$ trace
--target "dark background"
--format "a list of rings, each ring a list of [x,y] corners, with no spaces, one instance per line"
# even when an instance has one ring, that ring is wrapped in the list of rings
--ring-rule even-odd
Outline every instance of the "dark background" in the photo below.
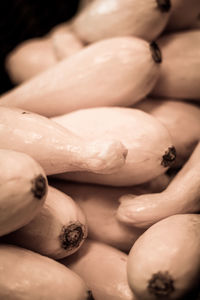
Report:
[[[31,38],[45,35],[51,28],[58,24],[68,20],[76,13],[78,6],[79,0],[53,0],[49,1],[35,0],[0,0],[0,94],[12,88],[12,85],[8,77],[4,68],[4,61],[7,54],[17,45],[23,41]]]

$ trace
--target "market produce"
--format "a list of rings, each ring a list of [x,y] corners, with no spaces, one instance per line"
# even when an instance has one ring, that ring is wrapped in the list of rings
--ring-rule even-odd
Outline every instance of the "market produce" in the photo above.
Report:
[[[80,248],[87,236],[87,226],[84,214],[78,205],[67,195],[54,188],[49,186],[47,198],[43,207],[35,218],[25,226],[7,236],[7,241],[8,241],[17,245],[31,250],[55,259],[59,259],[68,256],[75,252]]]
[[[173,145],[176,147],[177,157],[174,163],[174,166],[182,166],[189,157],[200,139],[200,107],[197,106],[191,103],[189,103],[172,99],[166,99],[164,100],[160,98],[158,99],[147,98],[135,105],[134,108],[136,108],[146,112],[157,118],[169,131],[172,138]]]
[[[171,4],[170,0],[114,0],[94,0],[78,13],[72,22],[72,27],[79,38],[85,42],[90,43],[103,39],[118,36],[125,36],[132,35],[151,41],[158,37],[166,25],[170,15]]]
[[[16,84],[19,84],[27,80],[53,66],[60,60],[69,57],[79,51],[80,51],[83,46],[81,42],[70,29],[70,26],[66,23],[60,24],[54,28],[46,35],[42,37],[30,39],[23,42],[11,51],[6,58],[5,65],[7,71],[12,82]]]
[[[31,156],[41,164],[47,174],[55,174],[60,172],[76,170],[91,170],[92,172],[103,173],[111,173],[116,171],[122,167],[125,162],[127,151],[123,144],[116,140],[110,140],[103,138],[99,140],[95,139],[86,142],[84,138],[77,135],[59,125],[45,117],[26,111],[19,109],[0,106],[0,132],[1,148],[25,152]]]
[[[8,92],[0,97],[0,105],[17,107],[44,115],[49,117],[67,113],[76,109],[109,105],[114,106],[119,105],[128,106],[138,101],[147,95],[153,88],[158,78],[160,69],[161,55],[159,49],[155,43],[149,43],[141,39],[134,37],[118,37],[101,41],[93,44],[85,48],[69,58],[62,60],[54,66]]]
[[[160,37],[157,41],[158,45],[162,52],[163,60],[161,67],[160,76],[151,94],[157,97],[172,98],[185,99],[189,101],[194,100],[199,102],[200,96],[200,87],[199,83],[200,73],[200,29],[193,30],[182,31],[164,35]]]
[[[174,215],[156,223],[151,227],[136,241],[131,250],[128,257],[127,270],[129,284],[138,299],[146,300],[167,299],[180,299],[197,286],[198,288],[200,272],[200,239],[199,235],[200,227],[200,216],[193,214],[183,214],[181,215]],[[188,295],[188,298],[183,298],[185,299],[191,299]]]
[[[4,235],[21,227],[28,223],[38,214],[42,207],[46,198],[48,188],[47,179],[41,166],[29,156],[24,153],[8,150],[0,149],[0,165],[1,169],[0,176],[0,236]]]
[[[55,5],[56,10],[51,11],[51,2],[46,9],[45,3],[14,1],[1,23],[8,23],[1,32],[0,59],[4,78],[1,86],[3,93],[0,97],[0,300],[200,300],[200,89],[200,0],[96,0],[62,1]],[[28,33],[36,24],[39,12],[44,27],[36,26],[36,31]],[[70,1],[77,12],[67,19],[68,8]],[[28,22],[23,24],[23,16]],[[57,15],[57,8],[61,15]]]
[[[125,253],[105,244],[94,241],[87,240],[83,245],[78,252],[69,257],[62,260],[60,262],[78,274],[86,283],[91,290],[94,296],[95,300],[136,300],[128,285],[126,270],[128,256]]]
[[[171,0],[171,12],[168,23],[167,22],[166,30],[170,31],[174,31],[188,29],[193,23],[199,14],[200,12],[200,1],[198,0]]]
[[[5,300],[28,300],[32,299],[37,300],[53,300],[57,299],[62,300],[91,300],[93,299],[92,295],[84,281],[75,273],[52,259],[43,256],[29,250],[14,246],[4,244],[0,244],[0,299]]]
[[[89,141],[95,137],[97,138],[119,139],[125,146],[128,150],[128,153],[125,164],[120,171],[109,175],[96,175],[84,172],[77,172],[61,174],[60,177],[73,180],[117,186],[121,186],[134,185],[142,183],[152,179],[165,172],[173,163],[176,157],[176,152],[168,131],[160,122],[150,115],[139,110],[131,108],[113,107],[104,107],[100,108],[92,108],[79,110],[74,112],[53,118],[51,119],[56,122],[75,133],[84,136]]]
[[[117,216],[119,220],[126,224],[135,226],[141,228],[147,228],[162,219],[175,214],[194,213],[198,213],[200,210],[200,160],[199,162],[200,154],[200,142],[198,144],[187,162],[174,178],[169,185],[163,192],[159,193],[141,195],[136,197],[135,195],[125,195],[120,198],[121,204],[117,212]]]

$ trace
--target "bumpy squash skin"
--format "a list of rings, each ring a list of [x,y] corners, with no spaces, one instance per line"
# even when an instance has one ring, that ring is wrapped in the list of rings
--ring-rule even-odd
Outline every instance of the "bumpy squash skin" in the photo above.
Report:
[[[158,0],[118,0],[114,1],[110,0],[95,0],[90,2],[84,9],[79,12],[72,22],[72,27],[74,31],[80,39],[87,43],[95,42],[99,40],[116,36],[127,36],[131,35],[139,37],[149,41],[154,40],[163,30],[169,18],[171,6],[170,0],[166,0],[162,1]]]
[[[199,102],[200,96],[200,87],[199,83],[200,71],[200,30],[190,30],[166,34],[159,38],[157,42],[162,53],[163,61],[161,65],[161,69],[160,76],[151,94],[157,97],[185,99],[188,101],[194,100]]]
[[[200,215],[189,214],[185,215],[175,215],[165,219],[155,224],[151,227],[136,241],[131,250],[128,257],[127,270],[129,284],[133,291],[139,299],[145,300],[168,299],[180,299],[197,285],[198,287],[200,272],[200,240],[199,236],[200,224]]]
[[[112,139],[119,138],[128,150],[128,153],[125,164],[119,171],[112,174],[103,176],[84,172],[71,172],[59,175],[59,177],[79,181],[102,184],[117,186],[124,186],[140,184],[156,177],[164,173],[168,167],[172,165],[175,159],[176,155],[169,133],[165,127],[157,120],[153,117],[137,109],[117,107],[104,107],[100,108],[96,108],[84,109],[51,119],[72,131],[76,134],[80,134],[85,137],[88,141],[96,137],[106,137]]]
[[[25,225],[31,221],[39,212],[41,210],[47,195],[48,185],[46,176],[41,166],[27,154],[10,150],[0,149],[0,164],[1,168],[0,177],[0,237]]]
[[[177,157],[173,167],[179,167],[183,165],[189,157],[200,139],[200,108],[194,104],[181,101],[178,101],[174,99],[156,99],[148,98],[134,105],[135,108],[140,109],[152,115],[158,119],[169,131],[172,138],[173,144],[176,147]]]
[[[1,148],[25,152],[35,159],[43,168],[47,175],[54,174],[69,170],[92,170],[98,173],[111,173],[117,171],[124,164],[127,153],[127,149],[117,139],[113,140],[105,140],[105,138],[100,140],[94,139],[86,143],[84,139],[80,135],[76,135],[48,119],[40,115],[36,114],[16,108],[13,108],[0,106],[0,132]]]
[[[158,221],[175,214],[188,213],[196,213],[200,211],[200,204],[199,200],[200,196],[200,163],[199,159],[200,155],[200,144],[199,142],[188,161],[172,180],[166,189],[160,193],[148,194],[138,196],[132,195],[125,195],[120,198],[121,205],[119,207],[117,213],[117,218],[125,224],[135,226],[141,228],[147,228]]]
[[[31,250],[55,259],[59,259],[68,256],[75,252],[80,248],[87,236],[87,226],[85,217],[79,206],[68,196],[53,187],[49,186],[49,189],[46,201],[41,210],[35,218],[25,226],[7,236],[7,241],[8,241],[17,245]]]
[[[5,244],[0,244],[0,266],[1,270],[0,275],[0,299],[3,300],[47,300],[45,299],[54,300],[56,299],[61,300],[92,300],[93,298],[84,281],[76,274],[56,261],[38,254],[29,250]]]
[[[126,270],[127,260],[127,256],[125,253],[105,244],[97,242],[98,241],[87,240],[83,245],[78,252],[60,261],[62,263],[68,267],[82,277],[91,290],[94,296],[95,300],[136,300],[133,294],[128,285],[127,278]]]
[[[100,41],[83,49],[71,57],[61,61],[54,66],[1,96],[0,101],[0,105],[17,107],[44,115],[48,117],[62,114],[82,108],[94,107],[107,105],[112,106],[120,105],[124,106],[128,106],[138,101],[147,95],[153,88],[158,78],[159,74],[161,58],[161,54],[157,48],[156,52],[160,58],[159,62],[154,59],[155,47],[150,47],[149,43],[141,39],[134,37],[118,37]]]

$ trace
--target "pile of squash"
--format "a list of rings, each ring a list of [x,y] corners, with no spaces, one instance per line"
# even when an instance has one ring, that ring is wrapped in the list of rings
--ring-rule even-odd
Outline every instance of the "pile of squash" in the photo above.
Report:
[[[72,19],[55,27],[46,36],[25,41],[14,49],[5,60],[6,69],[15,87],[0,97],[0,300],[144,300],[197,299],[200,285],[200,63],[200,0],[81,0],[77,14]]]

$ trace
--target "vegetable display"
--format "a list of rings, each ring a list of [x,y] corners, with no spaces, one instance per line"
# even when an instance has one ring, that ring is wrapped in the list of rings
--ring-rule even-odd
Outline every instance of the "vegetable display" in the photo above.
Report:
[[[10,51],[4,61],[5,69],[14,86],[0,97],[0,300],[199,300],[200,291],[200,68],[200,0],[80,0],[76,14],[72,18],[54,26],[45,35],[23,41]]]

